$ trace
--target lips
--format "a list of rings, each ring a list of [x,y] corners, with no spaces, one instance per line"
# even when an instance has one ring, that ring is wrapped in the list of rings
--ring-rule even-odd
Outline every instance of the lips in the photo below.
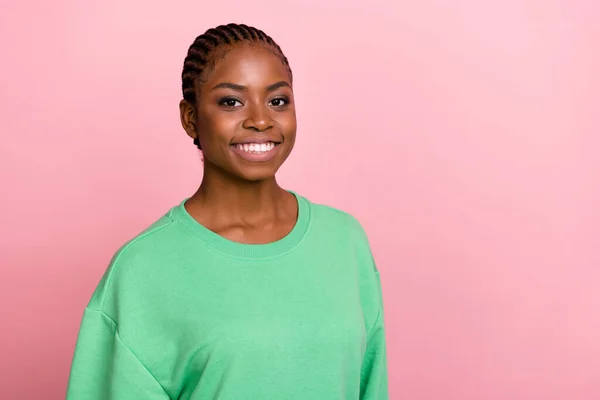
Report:
[[[245,139],[237,140],[231,144],[234,145],[241,144],[245,144],[256,143],[260,144],[264,143],[271,142],[278,144],[282,142],[281,141],[274,138],[260,137],[250,137]]]

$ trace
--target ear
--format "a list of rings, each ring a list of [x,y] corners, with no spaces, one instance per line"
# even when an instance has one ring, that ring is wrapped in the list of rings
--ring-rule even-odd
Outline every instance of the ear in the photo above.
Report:
[[[196,126],[196,113],[194,108],[189,102],[185,100],[181,100],[179,104],[181,124],[186,132],[191,138],[196,139],[198,138]]]

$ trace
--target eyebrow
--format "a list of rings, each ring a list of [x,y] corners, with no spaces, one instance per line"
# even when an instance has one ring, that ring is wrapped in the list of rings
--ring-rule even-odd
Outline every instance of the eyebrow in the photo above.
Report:
[[[211,90],[212,91],[222,88],[230,89],[241,92],[245,92],[249,89],[245,86],[228,82],[222,82],[213,87]],[[276,83],[269,85],[266,90],[267,92],[271,92],[276,90],[282,87],[289,87],[291,88],[290,84],[285,81],[281,81]]]
[[[278,82],[268,86],[267,88],[267,92],[271,92],[276,90],[282,87],[286,87],[291,88],[290,84],[288,82],[284,81],[279,81],[281,82]]]

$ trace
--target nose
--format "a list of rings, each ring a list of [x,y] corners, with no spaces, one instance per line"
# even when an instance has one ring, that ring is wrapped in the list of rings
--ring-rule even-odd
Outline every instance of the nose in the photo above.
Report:
[[[272,127],[272,120],[270,115],[270,111],[267,106],[258,104],[256,105],[252,105],[248,107],[248,114],[246,118],[243,123],[243,127],[246,129],[250,129],[255,130],[261,132],[266,130]]]

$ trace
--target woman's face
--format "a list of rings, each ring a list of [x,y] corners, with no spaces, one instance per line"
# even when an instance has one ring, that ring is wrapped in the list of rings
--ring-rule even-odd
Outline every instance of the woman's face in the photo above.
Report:
[[[260,45],[245,45],[228,50],[223,57],[218,57],[214,66],[205,77],[197,91],[197,103],[195,111],[182,103],[182,122],[189,136],[198,138],[204,155],[205,171],[216,169],[227,172],[239,178],[250,181],[256,181],[272,178],[289,155],[294,145],[296,132],[296,119],[292,86],[290,75],[280,58]]]

